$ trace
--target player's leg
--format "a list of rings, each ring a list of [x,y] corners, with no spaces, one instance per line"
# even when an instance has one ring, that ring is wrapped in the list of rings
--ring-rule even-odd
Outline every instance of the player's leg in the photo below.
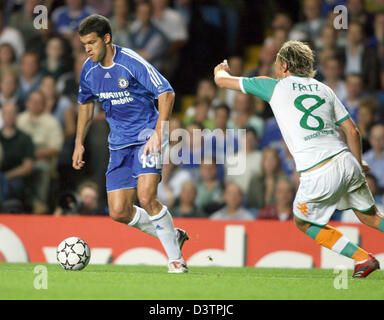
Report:
[[[144,232],[157,237],[157,234],[147,213],[141,208],[134,206],[137,194],[136,188],[137,186],[137,179],[133,177],[132,167],[133,167],[132,163],[134,156],[135,149],[130,147],[119,150],[110,150],[110,159],[107,172],[106,173],[106,185],[110,217],[116,221],[132,226],[141,230]]]
[[[323,226],[316,225],[302,220],[297,217],[294,218],[295,223],[298,228],[309,236],[314,240],[320,245],[329,249],[342,255],[353,259],[356,261],[362,261],[368,259],[368,253],[357,245],[353,243],[338,230],[328,224]]]
[[[170,272],[186,272],[187,268],[183,260],[173,222],[173,219],[167,207],[160,203],[157,199],[157,188],[160,178],[160,174],[150,174],[143,174],[138,177],[138,186],[137,184],[138,197],[140,204],[144,209],[149,214],[158,236],[166,252],[170,262]]]
[[[382,232],[384,232],[384,220],[383,216],[379,215],[379,213],[376,206],[371,207],[368,211],[360,211],[356,209],[352,209],[361,222],[366,225]]]
[[[155,237],[157,237],[157,233],[146,211],[141,208],[134,205],[134,201],[136,200],[136,188],[130,188],[128,189],[120,189],[108,192],[107,196],[108,198],[109,213],[111,218],[116,221],[123,223],[136,228],[142,231]]]

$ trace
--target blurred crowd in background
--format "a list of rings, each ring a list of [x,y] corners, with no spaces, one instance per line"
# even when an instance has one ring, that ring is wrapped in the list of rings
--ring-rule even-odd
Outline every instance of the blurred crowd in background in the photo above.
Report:
[[[169,132],[182,127],[192,134],[194,129],[246,129],[245,159],[247,168],[242,175],[226,175],[226,163],[200,163],[164,164],[162,178],[158,192],[159,199],[169,207],[174,217],[191,217],[246,220],[262,219],[289,220],[293,218],[292,204],[299,182],[299,174],[295,171],[293,159],[282,140],[277,124],[267,103],[253,96],[216,87],[213,81],[213,68],[226,57],[234,76],[274,76],[274,63],[277,52],[286,40],[300,40],[308,42],[316,53],[316,78],[331,87],[347,108],[359,128],[363,143],[363,158],[372,168],[366,178],[380,209],[383,203],[384,179],[384,0],[292,0],[288,1],[246,0],[116,0],[112,1],[94,0],[2,0],[0,6],[0,141],[1,148],[0,195],[1,212],[8,213],[107,215],[105,175],[109,157],[107,138],[109,131],[103,110],[97,105],[94,119],[85,142],[85,168],[80,171],[73,170],[71,160],[76,129],[77,99],[80,71],[87,58],[76,31],[82,19],[93,13],[103,14],[111,20],[114,43],[137,51],[167,77],[176,92],[176,100]],[[348,29],[335,29],[334,21],[338,14],[332,11],[335,5],[345,5],[348,13]],[[48,29],[35,29],[34,22],[39,13],[33,9],[42,4],[48,8]],[[336,212],[333,219],[348,222],[357,221],[350,211]],[[196,153],[197,142],[191,139],[188,147]]]

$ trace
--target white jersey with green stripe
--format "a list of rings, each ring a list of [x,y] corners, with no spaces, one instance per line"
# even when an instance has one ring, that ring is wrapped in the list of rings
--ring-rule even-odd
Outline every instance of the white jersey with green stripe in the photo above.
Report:
[[[268,102],[271,107],[284,139],[295,161],[297,171],[299,172],[307,170],[343,151],[348,149],[347,145],[341,140],[337,128],[339,124],[350,117],[346,109],[330,88],[324,84],[312,78],[301,77],[297,76],[289,76],[278,80],[266,77],[240,78],[240,87],[243,92],[254,95]]]

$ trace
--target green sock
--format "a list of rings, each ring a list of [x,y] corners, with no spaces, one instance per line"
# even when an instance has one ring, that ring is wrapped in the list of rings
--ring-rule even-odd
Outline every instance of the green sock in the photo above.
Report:
[[[384,232],[384,218],[382,218],[382,220],[380,222],[379,226],[379,230],[382,232]]]

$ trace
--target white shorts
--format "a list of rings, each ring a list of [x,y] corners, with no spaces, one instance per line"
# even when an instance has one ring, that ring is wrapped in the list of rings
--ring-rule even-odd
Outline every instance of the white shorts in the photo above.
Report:
[[[301,173],[300,181],[300,185],[295,198],[293,206],[294,215],[300,219],[321,226],[326,225],[335,211],[336,210],[356,209],[363,212],[369,210],[375,205],[375,201],[367,185],[365,176],[357,160],[348,150],[335,156],[327,163],[321,167],[312,171]]]

